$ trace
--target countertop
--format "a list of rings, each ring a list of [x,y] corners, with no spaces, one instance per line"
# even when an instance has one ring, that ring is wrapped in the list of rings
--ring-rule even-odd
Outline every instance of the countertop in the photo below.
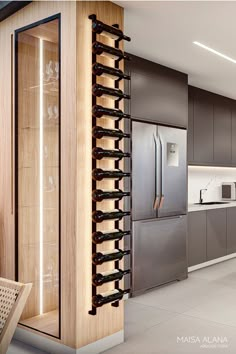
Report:
[[[231,201],[224,204],[205,205],[189,204],[188,205],[188,212],[200,211],[205,210],[215,209],[219,208],[223,208],[236,207],[236,201]]]

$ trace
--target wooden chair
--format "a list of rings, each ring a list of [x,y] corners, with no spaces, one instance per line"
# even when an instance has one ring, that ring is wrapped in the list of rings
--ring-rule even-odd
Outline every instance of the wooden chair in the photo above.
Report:
[[[6,354],[9,345],[13,336],[26,302],[31,290],[32,284],[23,284],[12,281],[2,278],[0,278],[0,354]]]

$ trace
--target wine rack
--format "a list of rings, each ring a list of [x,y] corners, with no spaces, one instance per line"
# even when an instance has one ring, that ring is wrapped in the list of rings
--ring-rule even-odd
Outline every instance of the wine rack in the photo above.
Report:
[[[93,150],[92,157],[92,238],[92,308],[88,313],[96,316],[97,308],[110,303],[113,307],[117,307],[124,294],[129,293],[129,289],[122,290],[119,285],[124,276],[130,274],[130,269],[120,270],[120,262],[126,255],[130,254],[130,250],[122,250],[120,246],[120,241],[126,236],[130,236],[130,230],[122,230],[120,226],[123,217],[130,215],[130,211],[121,211],[120,206],[121,200],[130,196],[130,192],[120,190],[120,184],[123,178],[129,178],[131,173],[120,170],[120,164],[122,159],[130,157],[131,154],[121,151],[121,143],[123,139],[130,139],[130,135],[124,132],[120,128],[122,119],[130,119],[129,115],[124,113],[119,107],[121,99],[130,99],[130,96],[124,93],[120,88],[120,84],[121,80],[130,80],[129,76],[122,72],[120,65],[121,60],[129,59],[127,55],[120,49],[120,44],[122,40],[130,41],[130,38],[124,35],[117,25],[109,26],[97,20],[96,15],[90,15],[89,18],[92,22],[92,119],[92,146]],[[98,161],[106,158],[114,158],[114,170],[103,170],[98,165]],[[99,182],[107,178],[114,179],[114,189],[112,192],[103,190],[99,187]],[[110,150],[103,149],[97,146],[97,142],[102,139],[114,139],[114,148]],[[104,107],[97,103],[97,97],[107,97],[108,96],[114,100],[114,108]],[[114,206],[115,210],[101,211],[99,205],[100,202],[109,199],[114,199]],[[98,224],[105,220],[112,220],[115,229],[106,231],[98,231]],[[114,79],[114,87],[109,87],[98,84],[97,78],[101,76]],[[114,121],[114,129],[103,128],[98,122],[100,118],[111,119]],[[108,242],[114,242],[114,249],[102,252],[98,252],[97,245]],[[112,67],[102,64],[97,61],[98,57],[103,55],[114,60],[114,66]],[[114,262],[114,269],[104,272],[98,272],[98,266],[107,262]],[[114,289],[104,293],[98,292],[98,287],[109,282],[114,282]],[[110,37],[115,45],[111,46],[101,42],[102,35]],[[98,42],[98,34],[100,38]]]

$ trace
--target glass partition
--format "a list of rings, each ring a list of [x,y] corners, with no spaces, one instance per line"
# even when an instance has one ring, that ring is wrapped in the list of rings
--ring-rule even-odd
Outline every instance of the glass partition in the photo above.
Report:
[[[30,296],[20,321],[24,325],[56,337],[60,337],[60,204],[60,19],[58,15],[16,31],[16,68],[15,72],[16,78],[16,117],[15,126],[16,142],[15,146],[16,168],[16,217],[17,273],[18,281],[25,283],[32,282],[33,286]]]

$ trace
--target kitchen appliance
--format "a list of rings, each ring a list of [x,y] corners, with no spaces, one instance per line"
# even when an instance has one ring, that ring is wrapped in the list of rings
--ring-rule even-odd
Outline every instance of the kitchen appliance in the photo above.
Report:
[[[132,292],[133,296],[146,290],[178,279],[183,279],[187,277],[186,232],[187,183],[186,139],[186,130],[141,122],[133,121],[132,126],[132,245],[133,252],[132,261],[133,270],[132,283]]]
[[[222,199],[227,200],[236,200],[236,182],[224,182],[223,184],[222,182],[221,195]]]

